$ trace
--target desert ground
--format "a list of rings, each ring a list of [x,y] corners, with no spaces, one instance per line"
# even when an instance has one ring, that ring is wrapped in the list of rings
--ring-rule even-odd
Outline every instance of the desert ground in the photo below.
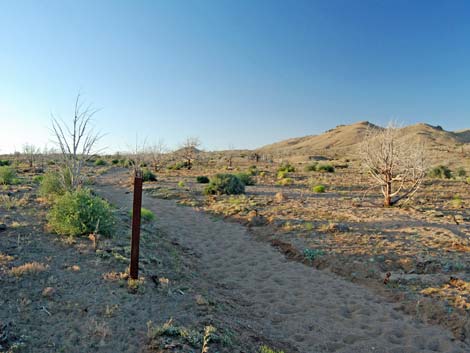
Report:
[[[103,163],[89,162],[86,168],[87,184],[94,194],[110,203],[118,221],[111,236],[64,236],[50,230],[47,214],[52,204],[39,192],[40,182],[37,176],[57,167],[52,163],[39,171],[30,170],[20,163],[15,166],[18,182],[0,189],[0,351],[13,352],[325,352],[469,352],[470,279],[469,274],[470,224],[468,180],[457,168],[469,171],[464,146],[445,145],[451,150],[444,159],[442,149],[433,149],[432,164],[446,163],[454,173],[450,178],[427,177],[413,198],[399,206],[383,207],[383,199],[356,157],[343,155],[343,145],[333,151],[322,146],[312,153],[322,157],[318,163],[332,165],[334,170],[307,170],[312,160],[292,157],[290,140],[287,150],[277,146],[278,155],[269,147],[260,150],[259,155],[271,151],[269,157],[252,160],[249,151],[230,151],[195,154],[192,168],[174,167],[174,156],[153,170],[154,180],[144,182],[143,207],[155,215],[154,219],[143,221],[139,281],[128,279],[132,193],[132,177],[123,156],[102,156]],[[212,178],[220,173],[243,173],[251,179],[242,195],[205,195],[201,176]],[[279,177],[279,170],[288,159],[293,168]]]

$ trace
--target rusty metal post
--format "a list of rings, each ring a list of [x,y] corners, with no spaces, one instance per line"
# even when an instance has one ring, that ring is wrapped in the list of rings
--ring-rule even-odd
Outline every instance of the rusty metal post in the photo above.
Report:
[[[133,210],[132,217],[132,228],[131,251],[130,274],[130,278],[134,279],[138,279],[139,254],[140,232],[141,216],[142,194],[142,175],[136,174],[134,178]]]

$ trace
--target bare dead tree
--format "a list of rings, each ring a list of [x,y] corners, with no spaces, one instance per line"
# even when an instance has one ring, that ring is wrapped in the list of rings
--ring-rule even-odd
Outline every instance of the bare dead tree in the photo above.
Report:
[[[161,166],[163,159],[164,156],[167,151],[167,147],[163,140],[164,139],[159,139],[156,143],[150,146],[147,150],[150,157],[154,172],[158,172]]]
[[[67,125],[63,120],[60,120],[52,116],[52,127],[54,135],[62,157],[63,168],[61,174],[63,184],[67,189],[74,190],[83,182],[82,169],[86,161],[93,155],[97,142],[101,139],[102,135],[94,132],[91,126],[92,117],[99,111],[91,106],[93,105],[84,105],[81,101],[81,95],[78,94],[75,102],[74,113],[71,126]]]
[[[32,168],[34,167],[34,163],[38,154],[40,153],[40,149],[32,144],[24,144],[23,147],[23,153],[28,163],[30,168]]]
[[[395,123],[391,123],[385,128],[370,127],[361,146],[360,154],[363,164],[367,170],[373,183],[380,188],[384,197],[384,206],[389,207],[395,205],[402,200],[407,200],[413,196],[419,188],[426,174],[426,168],[425,149],[423,145],[415,141],[403,141],[400,137],[400,129]]]
[[[195,137],[189,137],[182,143],[182,147],[180,149],[181,156],[185,161],[185,162],[187,169],[191,169],[193,164],[193,162],[197,155],[199,153],[198,148],[201,144],[199,138]]]

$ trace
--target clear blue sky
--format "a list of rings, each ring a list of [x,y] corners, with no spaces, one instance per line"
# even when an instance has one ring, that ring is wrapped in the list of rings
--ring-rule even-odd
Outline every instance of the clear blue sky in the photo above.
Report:
[[[470,127],[470,1],[383,0],[265,1],[248,0],[84,1],[45,1],[0,0],[0,153],[9,152],[27,142],[42,146],[52,137],[49,131],[51,112],[69,121],[76,93],[80,90],[88,101],[103,109],[96,115],[95,126],[107,135],[103,141],[109,152],[124,149],[135,142],[136,136],[152,141],[162,138],[173,148],[187,136],[199,136],[205,149],[251,148],[286,138],[319,133],[336,125],[366,120],[383,125],[392,118],[406,124],[420,122],[438,124],[449,130]]]

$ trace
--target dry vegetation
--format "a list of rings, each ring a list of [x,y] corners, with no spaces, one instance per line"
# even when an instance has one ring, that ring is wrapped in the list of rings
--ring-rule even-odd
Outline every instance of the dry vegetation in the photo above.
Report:
[[[444,155],[455,176],[451,179],[424,178],[421,187],[411,200],[400,207],[383,208],[383,197],[378,189],[371,189],[370,179],[357,154],[345,155],[342,150],[356,145],[365,127],[359,123],[348,130],[357,133],[356,143],[348,134],[337,147],[330,136],[340,136],[345,127],[333,130],[317,140],[334,143],[312,151],[308,144],[314,136],[294,141],[312,154],[311,158],[290,158],[292,165],[286,164],[286,156],[291,156],[292,140],[285,149],[282,144],[268,146],[258,151],[202,152],[196,148],[199,144],[198,139],[188,139],[183,149],[174,153],[165,153],[162,142],[139,158],[150,167],[154,177],[145,183],[145,192],[156,198],[168,199],[248,226],[253,236],[270,243],[290,259],[321,269],[328,269],[379,294],[401,303],[404,311],[423,321],[440,324],[451,330],[458,339],[468,342],[470,334],[469,316],[470,304],[470,221],[468,184],[463,172],[456,173],[458,166],[470,173],[466,146],[452,145],[460,137],[454,134],[450,145],[443,144],[444,131],[431,136],[435,144],[428,151],[431,166]],[[137,281],[130,280],[127,273],[129,258],[129,209],[114,209],[118,225],[110,237],[66,237],[50,234],[45,217],[52,202],[38,191],[37,174],[57,169],[58,155],[12,160],[18,182],[4,185],[0,192],[0,253],[0,351],[28,351],[34,346],[39,351],[81,352],[96,349],[105,352],[125,351],[130,345],[149,352],[239,352],[272,351],[268,346],[291,351],[281,342],[271,342],[235,321],[236,307],[216,292],[209,293],[211,286],[197,270],[197,256],[187,249],[160,236],[162,231],[152,217],[143,225],[142,256],[142,277]],[[96,178],[112,169],[132,166],[132,156],[113,155],[81,162],[84,183],[93,187]],[[240,179],[249,177],[244,195],[207,194],[205,175],[210,179],[221,173],[244,173]],[[43,161],[40,171],[30,166],[38,161]],[[427,125],[422,134],[431,133]]]

